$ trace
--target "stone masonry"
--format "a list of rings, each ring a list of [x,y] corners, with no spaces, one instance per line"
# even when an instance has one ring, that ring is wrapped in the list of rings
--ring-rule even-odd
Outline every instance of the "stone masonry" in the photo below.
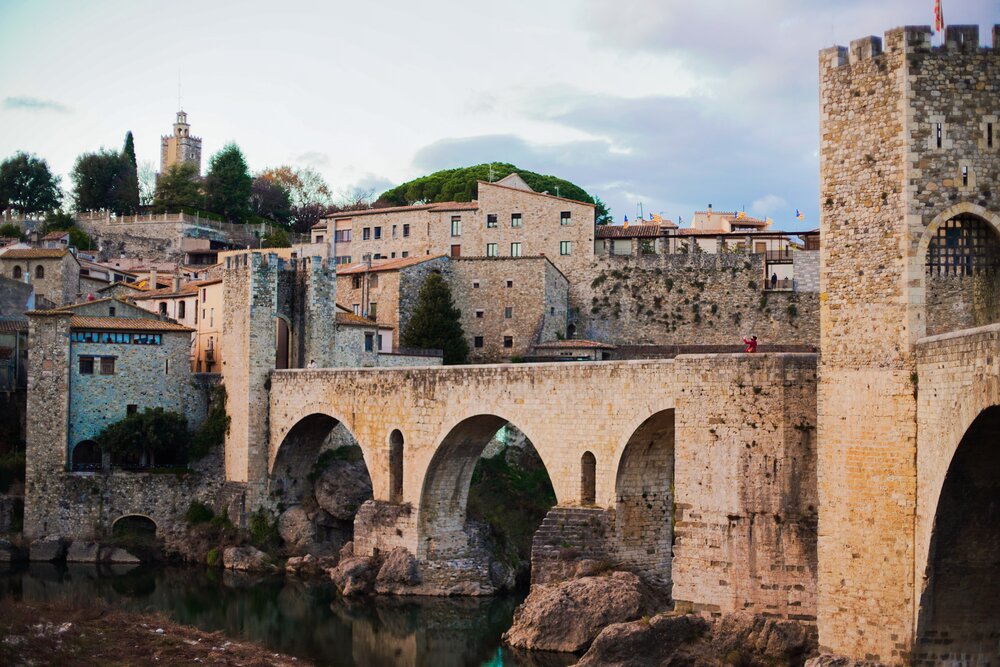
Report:
[[[904,27],[887,32],[884,40],[870,36],[820,53],[821,149],[821,346],[818,479],[820,504],[818,606],[820,645],[831,651],[893,663],[904,662],[913,644],[919,593],[913,570],[924,567],[915,553],[914,526],[918,500],[918,443],[916,342],[927,332],[925,260],[930,239],[943,222],[966,213],[1000,229],[1000,190],[1000,160],[996,137],[985,136],[1000,99],[1000,46],[995,28],[993,49],[980,49],[978,27],[950,26],[943,47],[932,48],[929,27]]]

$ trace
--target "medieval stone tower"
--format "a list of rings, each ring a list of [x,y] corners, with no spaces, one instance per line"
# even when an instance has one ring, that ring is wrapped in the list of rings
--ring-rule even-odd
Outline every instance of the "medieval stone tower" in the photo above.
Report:
[[[160,174],[165,173],[173,164],[186,163],[193,164],[200,172],[202,139],[191,135],[186,113],[182,110],[177,112],[176,121],[173,126],[173,134],[161,136],[161,155]]]
[[[274,254],[249,253],[227,259],[224,271],[224,349],[235,351],[226,355],[222,371],[227,393],[227,411],[231,419],[225,447],[226,480],[247,482],[249,507],[257,506],[264,495],[270,460],[268,448],[268,395],[271,371],[275,369],[304,368],[313,360],[320,368],[333,367],[335,355],[335,270],[319,257],[298,258],[286,262]]]
[[[821,647],[834,652],[898,663],[908,660],[918,636],[917,623],[927,564],[915,537],[920,476],[917,468],[919,384],[915,351],[924,337],[1000,321],[997,285],[1000,245],[1000,26],[993,27],[992,48],[981,48],[977,26],[949,26],[942,47],[933,47],[930,27],[906,27],[851,42],[850,48],[832,47],[820,53],[821,157],[821,357],[818,407],[820,524],[818,621]]]

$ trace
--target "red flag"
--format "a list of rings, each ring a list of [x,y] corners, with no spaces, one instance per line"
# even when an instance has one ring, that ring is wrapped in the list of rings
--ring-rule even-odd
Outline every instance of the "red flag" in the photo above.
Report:
[[[940,32],[944,30],[945,26],[941,4],[941,0],[935,0],[935,31]]]

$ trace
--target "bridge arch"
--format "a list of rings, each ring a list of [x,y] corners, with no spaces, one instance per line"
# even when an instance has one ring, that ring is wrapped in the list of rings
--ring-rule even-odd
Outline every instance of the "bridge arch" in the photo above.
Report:
[[[675,432],[675,410],[671,408],[658,411],[648,416],[634,428],[620,449],[615,476],[615,522],[614,543],[617,559],[624,565],[638,569],[656,577],[663,585],[669,585],[671,578],[673,535]]]
[[[972,664],[985,664],[1000,657],[1000,540],[1000,405],[993,405],[980,412],[968,427],[957,446],[940,486],[923,576],[923,587],[917,612],[915,658],[934,663],[945,658],[939,651],[947,651],[949,659],[961,656]]]
[[[465,531],[468,501],[473,472],[487,445],[504,425],[511,424],[523,432],[534,448],[553,483],[558,502],[558,487],[551,472],[552,468],[545,458],[545,451],[516,423],[496,414],[479,414],[465,417],[452,424],[437,441],[438,445],[424,473],[417,519],[417,557],[431,559],[444,558],[463,554],[468,545],[468,537]]]
[[[911,258],[910,272],[913,286],[910,290],[910,299],[915,307],[911,313],[911,329],[913,342],[924,337],[988,324],[1000,321],[1000,216],[972,202],[959,202],[942,211],[919,234],[915,254]]]
[[[134,513],[120,516],[112,523],[111,529],[112,535],[116,536],[129,535],[140,535],[144,537],[152,538],[156,536],[158,529],[158,525],[149,515]]]
[[[93,472],[102,470],[102,451],[99,444],[91,438],[78,443],[73,447],[71,457],[71,470],[74,472]]]

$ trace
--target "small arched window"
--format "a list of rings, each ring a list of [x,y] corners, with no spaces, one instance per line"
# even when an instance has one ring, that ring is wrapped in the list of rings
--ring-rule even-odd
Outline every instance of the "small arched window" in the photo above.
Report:
[[[159,305],[159,311],[160,315],[166,316],[167,314],[167,303],[162,301]]]
[[[389,457],[390,467],[390,502],[399,503],[402,501],[403,491],[403,453],[404,439],[402,433],[397,429],[392,431],[390,438],[390,453]]]
[[[36,269],[35,274],[36,278],[41,279],[45,277],[45,271],[43,266],[40,265],[36,267]]]
[[[593,453],[586,451],[581,458],[581,504],[586,505],[594,505],[596,498],[596,459]]]
[[[12,278],[16,280],[22,279],[23,274],[20,266],[14,265],[12,272]]]
[[[183,319],[186,315],[186,302],[181,299],[178,303],[178,310],[177,315],[178,319]]]

